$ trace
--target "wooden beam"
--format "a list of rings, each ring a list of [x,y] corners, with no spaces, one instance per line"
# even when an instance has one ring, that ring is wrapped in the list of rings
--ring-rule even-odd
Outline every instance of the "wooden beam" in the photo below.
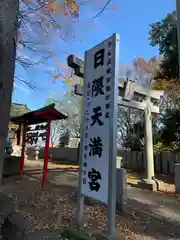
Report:
[[[145,87],[141,85],[134,82],[133,85],[135,95],[136,94],[140,96],[149,96],[153,99],[158,100],[163,96],[164,91],[153,90]],[[84,61],[80,59],[73,55],[69,55],[67,59],[67,63],[69,67],[73,68],[75,71],[75,75],[80,77],[83,78],[84,76]],[[119,83],[118,87],[121,93],[121,89],[123,89],[124,91],[126,84],[127,80],[123,80],[122,77],[119,82]]]
[[[76,95],[83,96],[83,87],[81,85],[77,84],[74,86],[74,92]]]
[[[84,78],[84,69],[81,67],[77,67],[73,70],[75,70],[75,75],[81,78]]]
[[[143,111],[146,107],[146,103],[145,101],[143,102],[139,102],[134,100],[128,101],[123,100],[123,98],[119,96],[118,98],[118,102],[116,102],[120,105],[130,108],[138,109]],[[151,103],[150,108],[152,113],[159,113],[159,107],[152,104]]]
[[[155,99],[158,100],[163,96],[164,92],[165,91],[154,90],[147,88],[139,84],[135,83],[134,84],[134,93],[136,93],[138,95],[146,96],[150,96],[150,97]],[[124,89],[124,88],[126,81],[127,80],[121,80],[119,83],[118,88],[120,89]]]
[[[129,101],[125,101],[122,96],[119,96],[118,99],[117,105],[118,104],[126,107],[133,108],[141,110],[144,110],[146,108],[146,104],[144,100],[144,102],[140,102],[133,100]],[[82,86],[77,84],[74,89],[76,95],[83,96],[83,88]],[[159,113],[159,107],[154,105],[153,106],[153,102],[150,106],[152,114],[153,113]]]
[[[84,76],[84,61],[80,59],[73,55],[69,55],[67,59],[67,65],[70,67],[74,69],[76,77],[77,76],[83,78]]]
[[[162,91],[158,91],[145,88],[135,83],[134,89],[134,93],[138,95],[139,96],[143,96],[145,98],[146,96],[150,96],[153,99],[158,100],[162,97],[164,92]],[[83,95],[83,89],[81,85],[75,85],[75,94],[79,95]],[[124,88],[124,83],[120,82],[119,86],[118,84],[119,92],[119,94],[122,98],[123,96],[125,91]]]
[[[67,59],[67,65],[72,68],[74,68],[79,67],[84,68],[84,61],[80,59],[73,55],[69,55]]]

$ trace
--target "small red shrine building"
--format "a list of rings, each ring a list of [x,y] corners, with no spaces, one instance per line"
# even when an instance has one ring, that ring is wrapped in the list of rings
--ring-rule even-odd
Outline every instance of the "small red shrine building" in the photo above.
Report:
[[[16,117],[12,117],[10,121],[15,124],[18,125],[21,130],[22,142],[21,158],[20,163],[20,174],[22,177],[24,165],[24,157],[26,140],[26,136],[27,132],[31,132],[35,130],[31,130],[30,125],[34,125],[42,123],[47,123],[47,125],[43,128],[46,129],[45,140],[45,154],[43,172],[42,187],[46,182],[46,178],[48,171],[49,148],[50,140],[50,131],[51,121],[67,119],[67,116],[60,112],[55,108],[55,104],[51,104],[47,106],[30,112],[26,113]]]

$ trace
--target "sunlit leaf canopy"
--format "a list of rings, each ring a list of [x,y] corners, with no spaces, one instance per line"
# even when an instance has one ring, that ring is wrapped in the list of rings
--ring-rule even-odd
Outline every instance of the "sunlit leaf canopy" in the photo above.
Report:
[[[97,27],[101,31],[103,31],[102,27],[97,23],[96,19],[99,18],[103,11],[108,9],[113,10],[115,9],[110,0],[104,1],[106,0],[20,0],[19,25],[18,47],[16,65],[18,65],[18,69],[22,68],[27,71],[33,66],[40,68],[43,67],[45,73],[53,75],[53,79],[58,78],[64,79],[68,86],[74,86],[74,81],[72,78],[72,73],[67,75],[57,61],[57,59],[62,57],[62,48],[54,49],[57,44],[61,44],[61,41],[71,44],[75,42],[79,43],[83,43],[85,34]],[[15,79],[27,84],[31,88],[35,89],[37,87],[35,81],[33,84],[33,79],[25,79],[20,75],[16,74]],[[56,63],[57,69],[55,73],[49,73],[48,64],[49,59],[55,59],[56,55]],[[67,52],[66,57],[71,53]]]
[[[110,0],[106,1],[104,0],[100,1],[96,0],[89,0],[85,1],[75,0],[21,0],[20,5],[20,36],[28,38],[29,33],[34,34],[38,33],[39,37],[51,35],[62,38],[66,38],[68,37],[73,38],[77,37],[78,33],[76,36],[72,34],[72,25],[76,22],[82,21],[80,25],[83,25],[83,21],[86,25],[88,19],[90,24],[91,21],[91,27],[95,27],[98,25],[93,21],[99,16],[106,5],[109,6]],[[71,24],[70,31],[68,31],[68,28]],[[53,34],[55,29],[57,35]],[[109,8],[112,10],[114,5]],[[76,23],[75,25],[76,29],[78,27]]]
[[[53,58],[56,64],[57,64],[57,68],[54,73],[53,76],[54,80],[58,79],[62,79],[63,80],[72,88],[73,88],[75,84],[81,84],[82,86],[83,82],[83,79],[78,77],[75,77],[74,74],[74,70],[70,68],[66,65],[61,63],[59,59],[55,56]]]
[[[44,55],[48,57],[52,55],[53,42],[59,39],[71,43],[74,41],[83,42],[83,34],[93,28],[99,27],[95,21],[109,1],[104,1],[92,0],[87,1],[65,0],[20,0],[19,28],[18,47],[18,54],[22,59],[24,55],[28,55],[30,58],[33,54],[37,56],[36,57]],[[28,53],[24,53],[25,49]],[[102,30],[101,28],[98,29]]]
[[[74,21],[75,17],[78,18],[78,6],[74,0],[70,1],[48,0],[20,0],[19,25],[18,47],[16,63],[19,67],[28,70],[32,66],[40,66],[41,63],[45,64],[44,63],[55,54],[56,54],[53,49],[53,45],[54,39],[58,37],[60,39],[64,41],[70,37],[72,42],[72,22]],[[15,79],[25,83],[31,88],[35,89],[36,87],[32,82],[32,80],[24,79],[20,76],[16,75]],[[74,6],[77,5],[77,7]]]
[[[19,37],[20,43],[24,42],[30,44],[30,48],[31,46],[35,42],[40,45],[43,42],[49,41],[49,36],[54,37],[56,32],[60,34],[65,36],[65,30],[67,35],[68,30],[66,27],[68,18],[73,18],[78,17],[79,9],[78,5],[75,0],[62,1],[56,0],[21,0],[20,5],[20,15],[19,20],[20,26]],[[33,38],[33,43],[32,41]]]

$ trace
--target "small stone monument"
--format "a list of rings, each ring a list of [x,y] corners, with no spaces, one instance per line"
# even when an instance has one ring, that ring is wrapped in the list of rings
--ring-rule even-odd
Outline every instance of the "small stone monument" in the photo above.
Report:
[[[126,170],[123,168],[117,168],[116,179],[117,177],[116,188],[116,207],[117,211],[121,214],[123,214],[125,210],[127,202],[127,187],[126,174]]]
[[[37,145],[35,148],[35,160],[38,160],[39,159],[39,155],[40,149]]]
[[[13,152],[12,141],[11,140],[7,138],[6,140],[5,147],[5,155],[8,156],[12,154]]]

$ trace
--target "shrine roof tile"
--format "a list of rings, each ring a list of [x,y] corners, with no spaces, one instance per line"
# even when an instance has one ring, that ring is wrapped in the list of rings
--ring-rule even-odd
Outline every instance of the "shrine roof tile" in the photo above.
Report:
[[[11,106],[10,116],[11,118],[14,117],[20,116],[26,113],[31,111],[26,104],[12,103]]]
[[[20,116],[15,117],[11,117],[11,122],[17,123],[20,124],[26,123],[30,125],[31,124],[36,124],[46,122],[49,120],[60,120],[67,119],[67,116],[60,112],[56,109],[55,110],[55,105],[54,103],[44,107],[30,112],[30,111]]]

